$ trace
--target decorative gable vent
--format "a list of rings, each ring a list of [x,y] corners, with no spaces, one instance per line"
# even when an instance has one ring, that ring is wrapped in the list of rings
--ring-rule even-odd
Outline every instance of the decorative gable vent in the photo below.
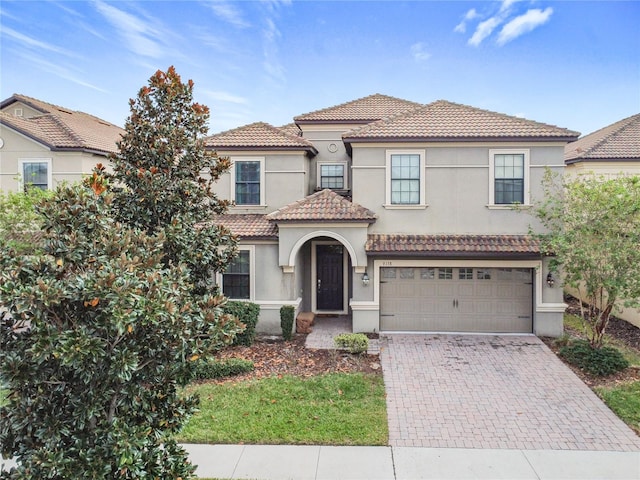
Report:
[[[14,111],[14,116],[19,117],[23,117],[23,109],[21,108],[15,108]]]

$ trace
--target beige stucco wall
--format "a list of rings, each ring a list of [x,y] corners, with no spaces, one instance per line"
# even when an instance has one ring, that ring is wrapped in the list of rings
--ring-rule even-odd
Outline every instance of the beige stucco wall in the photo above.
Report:
[[[567,165],[565,169],[565,175],[572,177],[583,175],[591,175],[602,176],[605,178],[614,178],[623,175],[640,175],[640,161],[630,161],[626,162],[620,161],[594,162],[591,161],[587,162],[578,162]]]
[[[445,146],[430,144],[393,144],[382,148],[374,145],[354,145],[352,177],[353,187],[353,201],[373,210],[379,218],[371,228],[370,233],[461,234],[527,234],[531,225],[534,229],[540,226],[528,213],[502,208],[489,208],[489,149],[528,148],[530,156],[530,198],[542,195],[540,185],[546,166],[558,171],[563,169],[563,145],[536,146],[512,144],[470,145]],[[386,205],[386,150],[425,150],[425,176],[426,208],[418,209],[390,208]]]
[[[640,308],[635,308],[625,307],[623,301],[618,301],[615,305],[613,315],[626,321],[640,328]],[[565,291],[569,294],[577,298],[580,298],[580,290],[566,286]]]
[[[7,192],[20,190],[21,186],[19,167],[20,160],[47,160],[51,161],[52,179],[51,189],[63,182],[76,182],[81,180],[84,175],[89,174],[98,163],[108,164],[108,160],[105,156],[82,152],[62,152],[52,151],[47,147],[3,125],[0,125],[0,137],[4,143],[0,151],[0,190]]]
[[[306,184],[309,173],[308,157],[302,152],[274,152],[264,151],[236,153],[232,152],[218,151],[219,156],[228,156],[232,161],[245,159],[250,160],[263,158],[265,167],[264,177],[265,185],[265,204],[253,206],[234,206],[229,209],[229,213],[248,213],[267,214],[298,200],[308,195]],[[234,179],[231,172],[224,174],[214,186],[214,191],[220,198],[229,200],[233,198]]]

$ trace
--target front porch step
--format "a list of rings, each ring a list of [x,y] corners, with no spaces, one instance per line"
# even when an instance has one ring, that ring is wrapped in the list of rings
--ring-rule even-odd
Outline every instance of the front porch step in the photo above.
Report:
[[[311,333],[312,329],[311,327],[314,323],[315,318],[315,314],[312,312],[300,312],[296,319],[296,332],[306,334]]]

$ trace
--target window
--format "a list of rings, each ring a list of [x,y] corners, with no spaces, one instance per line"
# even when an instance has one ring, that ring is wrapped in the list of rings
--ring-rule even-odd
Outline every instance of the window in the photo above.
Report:
[[[24,160],[19,160],[19,171],[22,183],[24,189],[31,188],[38,188],[44,190],[48,190],[51,185],[51,159],[26,159]]]
[[[473,279],[473,269],[471,268],[460,268],[459,271],[459,279],[464,280]]]
[[[387,183],[386,206],[393,208],[425,208],[425,150],[407,150],[405,151],[387,151]]]
[[[478,269],[476,272],[476,278],[479,280],[490,280],[491,278],[491,274],[489,269]]]
[[[497,205],[528,204],[528,176],[529,158],[528,151],[490,150],[490,157],[491,182],[490,191],[490,204]]]
[[[265,205],[264,178],[265,178],[264,165],[264,158],[252,158],[246,157],[233,159],[231,173],[233,181],[232,194],[233,199],[237,205]]]
[[[345,181],[345,164],[319,164],[319,187],[323,189],[345,189],[346,182]]]
[[[251,285],[251,250],[240,250],[237,257],[230,263],[226,270],[222,275],[222,290],[225,296],[232,299],[251,299],[252,290]]]
[[[438,271],[438,279],[442,280],[446,280],[453,279],[453,269],[451,268],[439,268]]]

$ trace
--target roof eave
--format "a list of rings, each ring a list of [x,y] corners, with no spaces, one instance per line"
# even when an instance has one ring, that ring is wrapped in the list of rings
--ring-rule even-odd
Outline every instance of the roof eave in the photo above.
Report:
[[[473,258],[496,259],[503,259],[506,257],[524,259],[539,259],[542,254],[539,252],[473,252],[463,251],[459,252],[451,251],[374,251],[366,250],[367,256],[376,257],[398,256],[409,257],[432,257],[440,259],[449,258]]]
[[[210,150],[229,151],[300,151],[308,152],[312,157],[318,154],[318,150],[312,146],[241,146],[228,146],[207,144],[205,148]]]
[[[597,158],[590,158],[578,157],[567,159],[565,160],[565,164],[569,165],[571,164],[583,162],[587,163],[604,162],[614,162],[629,163],[640,162],[640,156],[635,157],[609,157],[605,158],[601,157]]]
[[[285,223],[289,224],[302,223],[364,223],[371,224],[376,222],[376,218],[364,219],[320,219],[316,218],[298,219],[285,219],[269,218],[269,221],[279,224]]]
[[[357,143],[373,143],[377,142],[392,143],[420,143],[431,142],[436,143],[459,142],[527,142],[533,142],[537,143],[546,142],[562,142],[564,143],[573,141],[578,137],[570,136],[539,136],[541,137],[523,136],[475,137],[407,137],[391,136],[371,137],[343,136],[343,140],[346,144]]]

